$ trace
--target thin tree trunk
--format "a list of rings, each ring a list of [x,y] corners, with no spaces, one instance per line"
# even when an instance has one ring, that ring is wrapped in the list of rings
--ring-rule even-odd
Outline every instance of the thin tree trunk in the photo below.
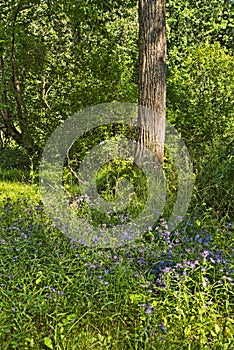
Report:
[[[20,8],[18,7],[14,15],[13,24],[12,36],[11,49],[11,56],[12,76],[12,82],[14,91],[14,95],[16,104],[16,108],[18,117],[18,119],[22,127],[22,129],[27,129],[27,125],[24,119],[22,108],[21,87],[21,83],[18,71],[16,59],[15,48],[15,28],[17,17],[19,13]]]
[[[138,105],[139,103],[138,114],[138,129],[137,134],[138,146],[136,152],[136,159],[143,159],[145,146],[155,153],[161,163],[163,162],[164,152],[165,127],[166,111],[166,29],[165,12],[166,0],[139,0],[139,86]]]
[[[22,94],[22,82],[25,72],[24,68],[22,71],[21,78],[19,74],[16,57],[16,49],[15,45],[16,35],[15,30],[17,18],[20,12],[28,8],[31,8],[35,4],[30,4],[29,6],[23,7],[18,6],[14,14],[13,21],[12,35],[11,46],[11,60],[12,82],[15,102],[17,114],[17,120],[21,131],[16,134],[12,135],[13,137],[19,145],[22,145],[27,152],[31,154],[34,153],[37,148],[32,137],[31,136],[29,127],[23,111]]]
[[[10,137],[14,138],[19,141],[21,140],[21,135],[15,127],[11,120],[11,115],[10,110],[8,104],[7,88],[5,67],[3,54],[2,56],[1,54],[0,59],[1,77],[3,90],[2,88],[2,90],[1,103],[2,101],[1,113],[3,120],[3,125],[0,127],[2,128],[4,133],[7,138]]]
[[[25,74],[25,70],[23,69],[20,76],[18,69],[16,55],[16,25],[17,17],[22,10],[32,7],[32,5],[28,6],[30,7],[21,8],[18,6],[14,14],[12,23],[11,42],[10,52],[11,72],[11,78],[13,90],[13,96],[16,109],[13,116],[12,112],[9,106],[9,99],[7,87],[7,81],[5,65],[3,52],[3,48],[1,48],[0,62],[1,76],[2,93],[0,98],[2,105],[0,110],[2,117],[3,123],[0,128],[3,132],[7,138],[11,137],[30,154],[33,154],[37,148],[31,135],[29,127],[23,111],[22,92],[22,81]],[[16,122],[19,128],[16,127]]]

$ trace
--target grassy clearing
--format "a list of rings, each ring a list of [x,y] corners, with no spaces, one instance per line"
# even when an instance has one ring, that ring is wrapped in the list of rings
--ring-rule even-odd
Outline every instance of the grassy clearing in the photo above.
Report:
[[[1,349],[55,349],[60,350],[83,349],[201,349],[234,349],[234,301],[233,282],[234,278],[233,261],[234,246],[233,241],[233,226],[230,222],[222,225],[209,219],[205,228],[197,218],[189,219],[172,235],[167,230],[166,223],[162,220],[154,232],[149,231],[148,239],[115,250],[87,248],[68,238],[53,225],[47,217],[41,204],[36,185],[3,180],[0,183],[0,310],[0,337]]]
[[[31,185],[24,183],[16,182],[18,183],[12,182],[0,181],[0,202],[2,202],[7,199],[5,198],[10,198],[11,201],[17,201],[20,197],[23,198],[33,198],[38,200],[39,198],[38,187],[35,185]]]
[[[4,170],[0,168],[0,203],[9,198],[10,201],[16,201],[20,198],[27,198],[34,199],[38,201],[40,199],[39,195],[38,186],[34,183],[30,183],[30,175],[28,171],[21,170],[15,169],[4,169]]]

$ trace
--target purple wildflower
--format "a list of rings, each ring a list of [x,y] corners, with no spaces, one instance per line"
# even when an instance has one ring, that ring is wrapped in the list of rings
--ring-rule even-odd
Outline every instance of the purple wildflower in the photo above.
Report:
[[[161,323],[157,325],[162,329],[162,331],[166,332],[166,328],[164,324]]]

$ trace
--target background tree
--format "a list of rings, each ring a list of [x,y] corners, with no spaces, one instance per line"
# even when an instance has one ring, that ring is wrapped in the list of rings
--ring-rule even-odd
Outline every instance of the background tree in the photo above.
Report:
[[[226,47],[228,49],[233,49],[234,19],[234,2],[231,0],[180,0],[176,1],[172,0],[167,0],[166,5],[167,31],[168,59],[168,67],[169,75],[171,66],[178,66],[184,62],[182,62],[184,58],[191,49],[202,43],[208,42],[212,43],[219,42],[222,47]]]
[[[104,102],[119,101],[138,102],[138,43],[138,32],[142,30],[142,19],[138,28],[137,11],[139,3],[139,19],[145,16],[147,21],[147,6],[156,1],[110,0],[102,2],[81,0],[33,0],[8,0],[0,2],[0,165],[8,168],[23,167],[29,168],[29,159],[42,150],[49,135],[60,123],[75,112],[86,107]],[[168,56],[167,61],[167,118],[179,131],[189,150],[197,172],[197,198],[208,205],[219,208],[222,202],[223,211],[230,211],[230,182],[233,166],[233,53],[233,1],[225,0],[167,0],[166,7]],[[149,59],[147,69],[140,71],[143,86],[147,86],[147,74],[153,76],[160,67],[160,61],[152,62],[151,69]],[[153,110],[153,104],[148,106],[143,94],[150,90],[150,86],[145,90],[139,90],[139,103]],[[153,32],[145,28],[148,38],[149,50],[154,47]],[[149,140],[154,151],[160,140]],[[142,143],[146,141],[149,135],[141,133]],[[148,119],[142,115],[141,123],[145,123]],[[146,49],[142,45],[141,60]],[[149,125],[151,131],[156,125]],[[157,118],[151,118],[152,124]]]
[[[47,138],[60,122],[77,111],[88,106],[103,102],[117,101],[134,101],[136,94],[136,79],[133,79],[136,69],[137,23],[134,8],[132,11],[130,4],[126,7],[113,2],[102,6],[91,2],[83,1],[36,1],[32,3],[28,1],[14,2],[10,0],[0,4],[1,20],[1,104],[0,127],[5,140],[19,147],[30,156],[42,150]]]

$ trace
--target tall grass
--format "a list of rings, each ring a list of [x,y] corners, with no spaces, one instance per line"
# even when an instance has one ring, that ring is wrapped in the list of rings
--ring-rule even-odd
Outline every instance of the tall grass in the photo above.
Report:
[[[0,337],[1,349],[55,349],[60,350],[83,349],[228,349],[234,348],[234,301],[233,282],[234,278],[233,259],[234,248],[233,239],[233,227],[232,223],[220,224],[210,217],[205,221],[195,217],[188,217],[175,233],[168,232],[166,222],[162,219],[153,231],[150,227],[147,238],[116,249],[96,249],[83,246],[58,230],[46,215],[38,194],[37,186],[19,182],[7,181],[3,175],[0,184],[0,262],[1,266],[0,283]]]

